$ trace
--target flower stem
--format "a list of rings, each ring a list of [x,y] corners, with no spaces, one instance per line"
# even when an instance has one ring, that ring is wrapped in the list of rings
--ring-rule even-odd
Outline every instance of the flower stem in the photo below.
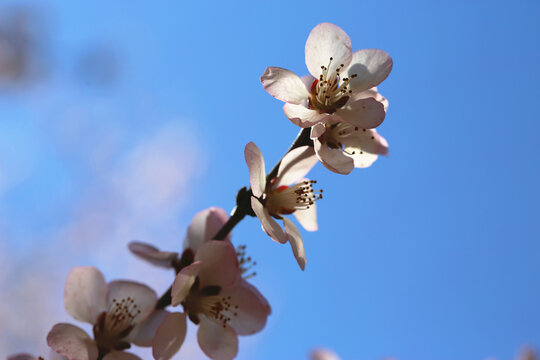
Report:
[[[241,222],[246,215],[255,216],[251,206],[251,198],[252,194],[251,190],[244,187],[238,191],[236,198],[236,205],[227,221],[216,234],[213,239],[216,240],[224,240],[237,224]],[[296,148],[303,146],[313,146],[313,142],[310,137],[310,128],[303,128],[298,134],[296,138],[286,153],[286,154]],[[171,295],[172,285],[160,298],[156,304],[155,309],[163,309],[171,304]],[[267,180],[276,176],[278,172],[281,159],[267,175]],[[179,273],[183,266],[175,266],[176,273]]]

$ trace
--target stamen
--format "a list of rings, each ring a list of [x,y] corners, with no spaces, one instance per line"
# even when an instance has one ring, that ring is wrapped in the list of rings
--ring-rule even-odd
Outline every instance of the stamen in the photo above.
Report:
[[[137,315],[138,315],[142,312],[135,303],[133,298],[129,297],[123,298],[119,301],[117,299],[113,299],[106,314],[105,323],[105,328],[106,332],[112,335],[114,334],[118,335],[133,325],[133,321]]]
[[[240,269],[242,277],[246,280],[256,276],[256,272],[247,273],[252,269],[258,264],[249,256],[246,256],[246,245],[239,245],[236,249],[237,256]]]
[[[310,89],[311,95],[309,101],[310,108],[316,109],[322,112],[333,113],[345,105],[349,98],[347,95],[353,92],[347,87],[351,79],[356,77],[358,75],[354,74],[350,75],[350,78],[342,78],[341,71],[344,67],[344,64],[340,64],[331,74],[329,70],[333,61],[333,57],[330,58],[327,66],[321,65],[321,74],[318,79],[313,82]]]
[[[269,194],[268,195],[266,206],[270,213],[271,214],[276,217],[284,214],[290,214],[297,210],[302,210],[309,209],[311,205],[313,205],[315,201],[322,199],[322,190],[313,190],[313,184],[317,184],[315,180],[306,180],[290,187],[285,186],[281,186]]]

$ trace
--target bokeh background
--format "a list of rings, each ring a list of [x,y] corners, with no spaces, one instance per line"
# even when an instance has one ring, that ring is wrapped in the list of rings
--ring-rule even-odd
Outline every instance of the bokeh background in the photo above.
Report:
[[[73,321],[63,311],[62,294],[66,273],[76,265],[96,265],[110,278],[130,278],[146,281],[161,293],[172,280],[172,274],[137,261],[126,250],[126,243],[135,239],[151,242],[167,250],[179,249],[192,214],[209,206],[233,207],[236,189],[249,183],[242,150],[249,140],[257,143],[270,164],[277,162],[298,131],[282,114],[281,103],[265,93],[258,79],[267,66],[282,66],[304,75],[304,41],[317,22],[334,22],[351,36],[353,48],[381,48],[394,58],[394,70],[379,90],[391,101],[386,120],[379,130],[390,142],[390,157],[380,159],[370,168],[341,177],[318,165],[310,176],[318,180],[326,195],[318,205],[320,231],[304,234],[308,261],[305,273],[299,270],[288,246],[279,246],[263,234],[256,219],[248,218],[234,230],[233,242],[248,245],[248,252],[258,263],[253,281],[272,303],[273,312],[263,333],[241,339],[239,359],[307,359],[311,347],[330,347],[345,360],[376,359],[391,356],[406,360],[509,359],[525,344],[540,346],[540,118],[537,104],[540,97],[540,2],[536,1],[283,1],[266,2],[248,1],[22,1],[4,0],[0,10],[0,357],[19,351],[48,355],[44,336],[56,321]],[[177,359],[204,359],[190,327],[188,338]]]

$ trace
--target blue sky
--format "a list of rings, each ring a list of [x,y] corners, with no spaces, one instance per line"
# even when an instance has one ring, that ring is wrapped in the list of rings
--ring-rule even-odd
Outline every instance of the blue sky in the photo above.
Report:
[[[390,157],[380,159],[370,168],[341,177],[318,165],[310,175],[324,189],[325,197],[319,204],[319,232],[304,233],[308,264],[305,272],[299,271],[288,246],[279,246],[268,239],[255,219],[247,219],[234,230],[234,243],[246,245],[258,264],[255,282],[274,307],[266,329],[254,337],[242,338],[239,359],[306,359],[310,347],[329,346],[345,360],[374,359],[391,356],[406,360],[510,359],[523,344],[540,345],[540,225],[539,112],[535,105],[540,95],[539,3],[535,1],[371,2],[358,1],[326,2],[161,2],[93,1],[82,5],[58,0],[43,2],[13,1],[37,9],[46,25],[39,38],[45,48],[37,56],[48,70],[27,87],[4,89],[0,101],[0,235],[4,273],[0,280],[6,310],[0,309],[0,330],[11,333],[0,345],[0,354],[22,350],[37,352],[45,346],[38,329],[29,335],[18,324],[29,305],[62,315],[61,293],[65,276],[72,266],[92,264],[102,268],[108,278],[144,276],[164,288],[172,275],[133,261],[123,249],[130,239],[146,240],[167,248],[180,246],[187,225],[195,211],[214,205],[231,210],[237,188],[249,184],[242,148],[251,140],[260,147],[268,163],[276,163],[298,131],[282,114],[282,103],[265,93],[258,79],[267,66],[280,66],[304,75],[304,44],[310,30],[320,22],[334,22],[350,35],[353,49],[381,48],[394,57],[394,70],[378,90],[391,102],[386,119],[379,129],[390,143]],[[115,70],[111,82],[100,83],[78,76],[78,64],[87,53],[103,54]],[[39,307],[31,301],[36,273],[46,281]],[[36,312],[45,328],[56,321]]]

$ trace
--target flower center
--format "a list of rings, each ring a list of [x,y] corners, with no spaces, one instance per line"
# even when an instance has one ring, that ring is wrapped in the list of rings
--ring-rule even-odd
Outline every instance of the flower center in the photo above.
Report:
[[[331,57],[327,66],[321,66],[321,74],[319,78],[314,80],[311,86],[309,104],[310,108],[316,109],[323,112],[331,114],[335,112],[346,104],[349,98],[349,94],[353,91],[348,89],[348,85],[351,79],[357,76],[356,74],[352,74],[349,78],[343,78],[340,72],[343,68],[345,64],[341,64],[331,72],[328,71],[333,61],[333,57]]]
[[[284,185],[268,192],[265,206],[268,210],[270,214],[278,218],[282,215],[287,215],[292,213],[297,210],[302,210],[309,209],[317,200],[322,199],[322,194],[323,190],[313,190],[313,184],[317,184],[315,180],[306,180],[289,187]]]
[[[351,155],[355,155],[355,150],[347,151],[347,150],[342,142],[344,138],[345,139],[356,134],[361,131],[366,132],[367,130],[363,128],[359,128],[348,123],[342,122],[330,125],[326,123],[326,131],[319,137],[319,141],[327,144],[329,148],[334,149],[339,149],[346,154]],[[364,151],[359,150],[361,155]],[[372,141],[375,136],[371,136]]]
[[[134,299],[128,296],[127,298],[123,298],[120,300],[113,299],[108,309],[105,321],[105,328],[108,333],[117,335],[132,327],[134,318],[142,312],[134,302]]]
[[[231,296],[220,295],[221,291],[221,287],[217,286],[207,286],[199,290],[192,291],[183,304],[185,310],[188,314],[190,319],[197,324],[199,323],[199,314],[204,314],[204,315],[220,324],[225,328],[232,317],[238,315],[237,311],[239,307],[231,302]]]
[[[134,326],[134,318],[142,312],[135,303],[133,298],[127,297],[119,300],[113,299],[107,311],[101,314],[94,327],[94,337],[100,348],[121,350],[130,347],[129,343],[120,340],[128,335]]]

